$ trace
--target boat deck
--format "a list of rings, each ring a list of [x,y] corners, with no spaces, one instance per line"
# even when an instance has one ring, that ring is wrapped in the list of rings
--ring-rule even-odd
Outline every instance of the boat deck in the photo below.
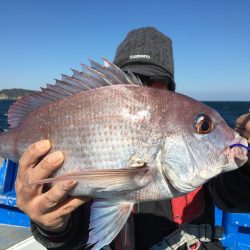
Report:
[[[43,247],[37,242],[34,239],[29,228],[25,227],[20,227],[5,225],[0,225],[0,250],[35,250],[45,250],[45,248]]]

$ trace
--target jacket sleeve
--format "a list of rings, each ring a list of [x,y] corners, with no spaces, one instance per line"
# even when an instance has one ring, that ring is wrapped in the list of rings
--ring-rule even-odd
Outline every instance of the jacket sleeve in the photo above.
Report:
[[[45,231],[40,228],[31,220],[31,230],[33,235],[35,239],[48,249],[58,249],[63,250],[74,249],[87,249],[86,245],[88,238],[88,232],[90,213],[90,201],[78,208],[73,212],[67,228],[66,228],[64,232],[58,233],[54,233]]]
[[[250,165],[246,164],[244,166],[234,171],[228,172],[221,175],[216,178],[209,183],[209,188],[212,194],[215,204],[221,209],[227,212],[231,212],[248,213],[250,212],[250,197],[249,193],[250,183]]]

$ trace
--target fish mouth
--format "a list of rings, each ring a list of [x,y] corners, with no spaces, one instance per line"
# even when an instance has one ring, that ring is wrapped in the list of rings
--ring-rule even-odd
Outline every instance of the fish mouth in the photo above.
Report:
[[[236,166],[236,168],[238,168],[242,166],[247,162],[248,158],[248,149],[247,151],[248,144],[247,139],[246,139],[242,137],[241,139],[236,142],[232,144],[226,148],[225,153],[227,157],[229,164],[232,165]],[[232,148],[232,145],[236,145],[234,146]]]

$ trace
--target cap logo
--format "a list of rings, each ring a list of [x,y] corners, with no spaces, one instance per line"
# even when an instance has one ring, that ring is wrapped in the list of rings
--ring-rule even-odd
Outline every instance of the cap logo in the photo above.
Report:
[[[131,55],[130,54],[129,59],[135,59],[139,58],[150,59],[150,55]]]

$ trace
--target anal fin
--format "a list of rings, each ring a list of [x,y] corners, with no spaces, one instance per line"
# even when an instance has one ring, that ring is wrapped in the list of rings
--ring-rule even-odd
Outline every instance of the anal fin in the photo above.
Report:
[[[134,203],[125,202],[121,202],[102,200],[96,199],[93,203],[91,208],[90,227],[89,225],[90,230],[89,237],[87,244],[93,245],[92,250],[96,250],[100,249],[105,246],[110,244],[122,229],[128,219],[133,207]]]

